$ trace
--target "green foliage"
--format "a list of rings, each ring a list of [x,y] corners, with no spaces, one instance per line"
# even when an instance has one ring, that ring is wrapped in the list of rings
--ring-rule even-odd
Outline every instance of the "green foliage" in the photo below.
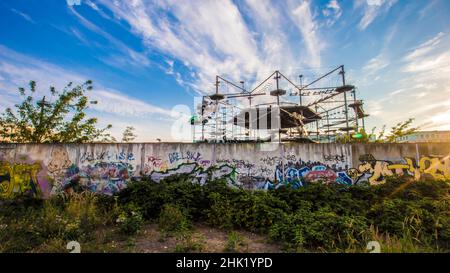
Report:
[[[233,207],[230,201],[227,197],[222,195],[218,193],[213,192],[208,195],[208,198],[211,204],[207,212],[208,223],[214,226],[217,226],[221,228],[227,229],[231,229],[233,226]]]
[[[343,134],[337,135],[336,140],[337,143],[367,143],[371,141],[371,138],[373,138],[373,132],[372,134],[368,134],[363,128],[360,128],[357,132],[355,127],[355,133],[349,134]],[[355,134],[359,134],[362,136],[359,138],[355,138],[351,135],[355,135]]]
[[[235,231],[231,231],[228,235],[228,237],[224,250],[226,252],[238,252],[243,248],[247,247],[248,245],[245,239],[242,235]]]
[[[56,252],[55,247],[61,246],[62,241],[66,242],[64,245],[64,249],[59,251],[67,252],[65,245],[68,241],[75,240],[81,242],[89,241],[93,239],[93,229],[98,228],[108,223],[108,218],[98,207],[97,195],[87,192],[86,193],[74,194],[68,197],[60,196],[55,196],[47,200],[40,202],[24,202],[3,204],[0,208],[0,252],[24,252],[36,250],[49,251]]]
[[[368,133],[362,128],[357,132],[363,136],[360,138],[354,138],[350,135],[346,134],[339,135],[335,138],[337,143],[367,143],[371,142],[380,143],[396,143],[400,137],[409,135],[417,131],[419,129],[416,127],[411,127],[414,120],[412,117],[407,120],[402,122],[397,123],[396,125],[392,127],[388,135],[386,135],[386,125],[383,126],[377,136],[375,133],[376,127],[373,127],[370,133]]]
[[[181,232],[183,233],[179,233],[178,240],[181,242],[176,245],[174,252],[179,253],[200,252],[203,250],[205,242],[204,243],[204,238],[194,238],[190,232]]]
[[[205,222],[212,226],[230,230],[226,251],[241,251],[245,245],[232,230],[239,229],[265,234],[273,241],[282,244],[286,251],[313,251],[366,252],[365,247],[368,241],[376,240],[381,243],[383,252],[450,251],[450,223],[449,182],[428,180],[416,181],[409,179],[389,178],[386,183],[376,186],[353,186],[310,184],[299,189],[284,188],[268,191],[251,191],[229,188],[224,180],[212,181],[203,186],[193,183],[190,176],[176,176],[157,183],[150,181],[133,182],[116,196],[110,197],[86,193],[69,196],[55,196],[45,201],[31,200],[5,203],[0,206],[0,252],[57,251],[67,240],[76,240],[92,251],[102,251],[93,243],[108,244],[107,251],[117,251],[117,245],[110,243],[109,235],[94,235],[93,230],[100,230],[105,226],[115,225],[121,233],[128,235],[136,234],[146,219],[156,221],[163,235],[177,236],[180,242],[174,250],[184,252],[201,251],[203,244],[190,233],[192,222]]]
[[[385,142],[392,143],[398,142],[397,141],[397,139],[403,136],[405,136],[413,133],[417,131],[418,128],[414,127],[411,127],[412,123],[414,120],[413,118],[409,118],[408,120],[401,122],[397,123],[396,125],[391,128],[391,130],[390,134],[386,137]]]
[[[61,143],[74,142],[79,143],[90,142],[100,140],[107,141],[111,139],[107,131],[111,126],[101,129],[96,128],[97,118],[88,118],[86,112],[89,102],[86,94],[86,90],[93,90],[92,81],[89,80],[82,84],[74,86],[72,82],[65,86],[62,91],[58,91],[54,87],[50,87],[51,98],[36,98],[36,82],[30,81],[30,90],[26,92],[25,88],[19,88],[19,94],[26,97],[21,103],[15,105],[15,109],[7,108],[0,117],[0,135],[4,142],[37,143]]]
[[[301,251],[305,248],[326,251],[364,251],[367,240],[371,235],[370,227],[375,225],[383,236],[389,236],[389,242],[404,242],[410,245],[409,249],[427,248],[432,249],[449,249],[449,205],[448,201],[449,183],[431,180],[417,181],[396,178],[388,179],[387,183],[377,186],[354,186],[311,184],[300,189],[282,188],[270,191],[248,191],[227,187],[224,181],[212,181],[203,186],[192,183],[189,177],[178,176],[159,183],[144,181],[131,184],[128,189],[120,193],[121,201],[133,200],[143,206],[150,218],[157,218],[165,204],[176,204],[179,214],[182,210],[195,221],[206,221],[209,225],[231,230],[236,228],[266,234],[276,242],[282,242],[288,251]]]
[[[144,220],[142,214],[140,210],[137,206],[132,203],[127,204],[127,205],[122,207],[118,217],[116,221],[119,225],[120,231],[124,234],[129,235],[133,235],[138,233],[138,232],[142,227],[144,223]]]
[[[137,136],[134,132],[135,130],[136,129],[132,126],[127,126],[123,132],[122,135],[122,142],[124,142],[126,143],[134,141]]]
[[[318,210],[313,210],[311,202],[303,201],[301,207],[294,213],[284,215],[283,219],[273,225],[269,231],[269,237],[275,241],[279,240],[285,243],[286,249],[291,251],[300,249],[304,247],[309,248],[342,248],[346,249],[355,244],[362,244],[361,240],[364,233],[367,228],[366,219],[360,216],[341,216],[334,212],[328,207],[319,208]]]
[[[184,212],[179,208],[175,205],[171,204],[165,204],[162,209],[158,219],[158,226],[161,232],[167,234],[182,233],[188,231],[191,227],[191,223],[187,216],[185,212]]]

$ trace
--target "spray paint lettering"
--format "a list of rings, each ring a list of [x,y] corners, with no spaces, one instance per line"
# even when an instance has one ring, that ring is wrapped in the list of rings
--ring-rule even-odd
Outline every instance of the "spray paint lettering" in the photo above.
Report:
[[[60,192],[64,191],[69,192],[73,191],[78,192],[87,190],[88,191],[111,195],[118,192],[124,188],[132,177],[133,168],[130,164],[122,162],[97,162],[96,164],[84,166],[80,168],[74,165],[67,169],[66,177],[59,186],[58,188],[54,188],[53,192]]]
[[[390,161],[376,160],[371,154],[360,156],[361,165],[360,163],[357,170],[351,170],[351,177],[361,178],[365,174],[369,175],[368,181],[372,185],[380,184],[385,182],[387,177],[398,175],[396,176],[411,175],[416,181],[424,177],[430,177],[436,180],[450,179],[450,158],[448,157],[441,158],[435,157],[430,157],[426,156],[421,158],[417,167],[413,158],[404,158],[405,163],[399,163],[395,164]]]
[[[237,186],[236,175],[235,168],[231,166],[227,165],[213,166],[205,169],[197,163],[183,163],[176,167],[163,172],[158,171],[154,171],[148,176],[152,181],[159,182],[164,179],[173,175],[182,174],[190,176],[196,180],[200,185],[204,185],[209,180],[222,179],[226,179],[230,186]]]
[[[37,178],[37,174],[41,169],[40,163],[28,164],[12,164],[8,162],[0,162],[0,197],[3,199],[10,199],[21,196],[36,197],[41,197],[41,190]]]
[[[324,154],[323,157],[324,161],[327,162],[331,161],[332,162],[344,162],[346,161],[345,156],[341,154],[342,155],[336,155],[338,154],[334,155],[328,154],[329,155]]]
[[[108,151],[102,151],[100,152],[85,152],[81,155],[80,160],[81,163],[89,162],[90,163],[96,161],[134,161],[135,159],[134,154],[131,152],[126,152],[122,151],[118,153],[111,153]]]
[[[191,161],[194,162],[198,162],[201,158],[201,154],[198,152],[186,151],[188,152],[173,152],[168,154],[170,164],[172,164],[179,161],[185,160],[189,162]]]

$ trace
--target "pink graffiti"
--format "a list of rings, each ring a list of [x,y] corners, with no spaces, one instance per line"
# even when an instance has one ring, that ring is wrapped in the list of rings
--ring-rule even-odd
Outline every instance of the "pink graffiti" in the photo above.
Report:
[[[309,182],[323,182],[327,184],[328,184],[332,183],[336,181],[337,177],[336,173],[333,170],[327,169],[323,166],[314,166],[312,170],[313,171],[308,172],[305,177],[305,180]]]

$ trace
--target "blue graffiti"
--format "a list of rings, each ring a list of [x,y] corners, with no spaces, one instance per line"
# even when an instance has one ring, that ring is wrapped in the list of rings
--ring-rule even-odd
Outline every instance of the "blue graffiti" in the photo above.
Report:
[[[353,184],[353,180],[348,176],[346,172],[342,171],[341,172],[337,172],[338,178],[337,176],[336,183],[346,185],[351,185]]]

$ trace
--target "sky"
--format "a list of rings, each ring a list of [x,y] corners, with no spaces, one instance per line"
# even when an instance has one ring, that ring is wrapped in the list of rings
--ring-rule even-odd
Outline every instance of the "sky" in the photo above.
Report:
[[[415,118],[414,124],[424,130],[450,130],[450,2],[446,0],[296,0],[276,1],[254,0],[230,1],[186,0],[1,0],[0,8],[0,111],[21,101],[16,88],[27,85],[30,80],[37,81],[39,95],[48,94],[49,86],[63,87],[69,82],[81,83],[89,79],[94,81],[94,89],[87,94],[99,104],[91,105],[88,114],[97,117],[100,125],[112,124],[112,133],[118,140],[126,126],[135,126],[138,141],[173,140],[173,125],[180,122],[179,111],[193,111],[195,97],[214,92],[215,75],[221,75],[236,82],[243,80],[249,89],[277,69],[293,77],[302,73],[308,80],[340,65],[345,65],[347,82],[356,86],[358,98],[364,99],[365,111],[371,115],[366,121],[366,128],[387,126],[388,128],[411,117]]]

